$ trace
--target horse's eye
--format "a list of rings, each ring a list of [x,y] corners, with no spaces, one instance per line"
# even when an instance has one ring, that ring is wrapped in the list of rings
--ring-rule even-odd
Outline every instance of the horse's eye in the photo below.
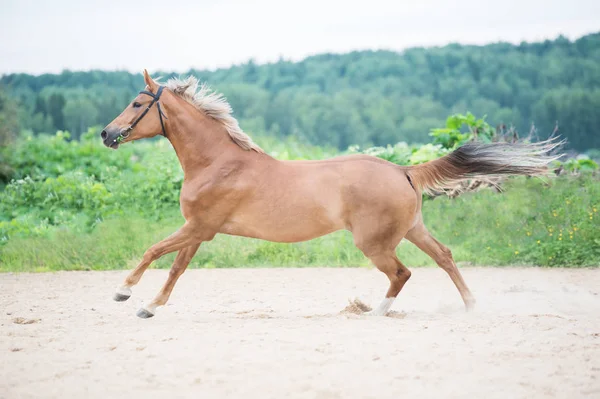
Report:
[[[134,108],[138,108],[141,107],[141,104],[137,102],[134,102],[133,105]]]

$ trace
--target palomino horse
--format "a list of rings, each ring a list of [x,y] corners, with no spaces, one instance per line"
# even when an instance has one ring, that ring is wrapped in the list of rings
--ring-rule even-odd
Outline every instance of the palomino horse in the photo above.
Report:
[[[370,313],[374,315],[385,315],[412,272],[397,258],[395,250],[404,236],[430,256],[450,277],[458,289],[467,309],[474,307],[475,300],[457,268],[449,249],[434,238],[424,226],[421,213],[423,191],[442,188],[458,180],[483,175],[535,175],[545,173],[552,158],[546,154],[557,145],[548,141],[535,144],[468,144],[439,159],[416,166],[400,166],[368,155],[353,155],[318,161],[279,161],[269,156],[244,133],[231,115],[231,108],[224,98],[203,86],[198,89],[198,81],[193,77],[183,80],[171,79],[162,87],[144,71],[146,87],[121,114],[102,131],[101,136],[105,145],[115,149],[122,143],[163,134],[173,145],[182,167],[184,178],[180,199],[181,211],[186,221],[178,231],[148,249],[137,267],[130,273],[114,296],[117,301],[127,300],[144,272],[153,261],[168,253],[178,251],[166,282],[156,297],[136,313],[141,318],[153,317],[157,307],[166,303],[178,278],[183,273],[202,242],[209,241],[218,233],[242,236],[287,243],[303,241],[347,228],[353,235],[355,245],[390,279],[390,285],[382,304]]]

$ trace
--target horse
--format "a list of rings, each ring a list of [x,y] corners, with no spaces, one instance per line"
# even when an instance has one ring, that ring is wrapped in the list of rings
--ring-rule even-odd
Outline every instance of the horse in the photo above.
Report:
[[[158,307],[166,304],[176,283],[203,242],[211,241],[218,233],[285,243],[305,241],[343,229],[350,231],[356,246],[389,280],[389,288],[379,307],[366,314],[384,317],[411,274],[410,270],[397,258],[396,248],[404,237],[435,261],[449,276],[460,293],[466,309],[471,310],[476,302],[447,247],[434,238],[424,225],[421,211],[423,194],[466,179],[485,176],[518,175],[532,176],[546,174],[549,163],[558,157],[548,155],[558,144],[551,140],[534,143],[467,143],[447,155],[432,161],[412,166],[402,166],[368,155],[346,155],[324,160],[280,161],[266,154],[240,127],[229,104],[222,95],[199,83],[193,76],[183,79],[171,78],[163,86],[144,70],[145,89],[100,133],[105,146],[115,149],[127,142],[162,135],[171,142],[185,174],[180,194],[180,210],[186,222],[175,232],[146,250],[140,262],[117,289],[113,300],[126,301],[149,265],[165,254],[178,251],[165,283],[154,299],[139,310],[137,316],[147,318],[154,316]]]

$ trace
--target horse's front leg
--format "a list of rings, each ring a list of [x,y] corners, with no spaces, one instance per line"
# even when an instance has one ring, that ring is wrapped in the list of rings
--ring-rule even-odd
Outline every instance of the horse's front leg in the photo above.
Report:
[[[126,278],[123,285],[118,288],[113,298],[116,301],[125,301],[132,295],[131,287],[137,284],[145,271],[152,262],[164,255],[192,245],[200,243],[203,239],[199,235],[199,227],[196,223],[192,223],[188,221],[181,228],[171,235],[158,243],[150,247],[144,254],[142,260],[134,270]]]
[[[153,300],[138,311],[136,316],[143,318],[148,318],[154,316],[157,307],[165,305],[168,300],[173,289],[179,277],[183,274],[191,260],[197,251],[201,243],[196,243],[180,250],[172,266],[167,280],[161,290]]]

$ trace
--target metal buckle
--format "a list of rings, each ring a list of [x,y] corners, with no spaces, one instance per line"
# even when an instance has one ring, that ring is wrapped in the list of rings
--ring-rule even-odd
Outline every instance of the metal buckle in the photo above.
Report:
[[[133,130],[131,125],[127,129],[120,133],[118,137],[112,142],[115,142],[119,144],[130,136],[130,132]]]

